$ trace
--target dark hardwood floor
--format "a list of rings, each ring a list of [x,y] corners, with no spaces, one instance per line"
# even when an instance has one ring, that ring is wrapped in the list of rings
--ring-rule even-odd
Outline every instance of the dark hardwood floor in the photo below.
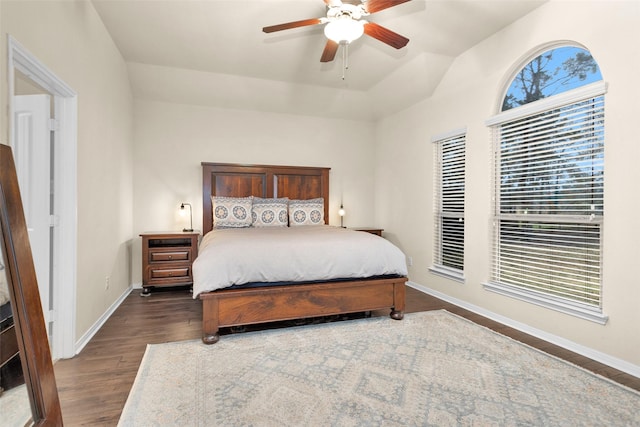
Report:
[[[199,339],[201,331],[201,302],[193,299],[186,289],[174,289],[166,291],[157,291],[147,298],[139,297],[140,290],[134,290],[78,356],[56,362],[54,366],[65,426],[116,426],[140,364],[147,344],[194,339]],[[640,379],[518,331],[408,287],[407,292],[407,312],[445,309],[508,336],[578,365],[632,388],[640,391]],[[372,315],[388,315],[388,311],[378,311]]]

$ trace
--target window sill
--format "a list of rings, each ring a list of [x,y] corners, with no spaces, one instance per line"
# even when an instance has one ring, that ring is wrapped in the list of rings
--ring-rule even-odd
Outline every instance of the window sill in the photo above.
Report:
[[[608,320],[608,316],[604,315],[600,309],[589,307],[551,296],[532,291],[530,291],[503,284],[492,282],[487,282],[483,284],[484,289],[493,292],[560,312],[587,320],[604,325]]]
[[[465,283],[465,279],[463,271],[453,269],[437,265],[429,267],[429,271],[434,274],[456,281],[461,283]]]

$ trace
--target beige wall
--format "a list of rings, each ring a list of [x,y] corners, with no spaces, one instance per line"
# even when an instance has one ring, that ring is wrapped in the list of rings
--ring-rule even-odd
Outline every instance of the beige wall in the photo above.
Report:
[[[635,268],[640,260],[640,231],[636,219],[640,203],[635,194],[640,172],[637,166],[640,150],[637,133],[637,116],[640,111],[640,44],[640,2],[579,2],[552,1],[461,55],[452,65],[433,97],[405,111],[377,122],[377,161],[376,182],[380,190],[376,202],[377,224],[393,231],[395,238],[406,254],[413,257],[414,264],[410,269],[410,278],[413,282],[480,308],[608,356],[640,373],[640,284]],[[497,112],[505,85],[520,62],[531,51],[545,44],[560,40],[572,40],[583,45],[592,52],[609,86],[606,103],[604,263],[603,308],[610,321],[604,326],[485,291],[481,285],[489,277],[489,266],[491,194],[490,132],[483,122]],[[432,257],[433,225],[432,200],[433,193],[431,136],[467,126],[467,173],[465,245],[465,283],[461,284],[429,273]],[[402,217],[394,212],[395,206],[404,206]]]
[[[373,126],[370,122],[354,121],[273,113],[264,113],[137,99],[135,103],[134,196],[134,229],[136,234],[145,231],[182,229],[189,221],[179,215],[180,202],[190,202],[193,207],[194,229],[202,229],[202,185],[201,162],[220,162],[283,165],[298,165],[330,167],[330,223],[337,226],[340,222],[337,213],[342,196],[346,212],[345,226],[373,226],[374,176],[373,172],[374,150]],[[135,284],[142,282],[137,240],[133,267]]]
[[[1,106],[0,138],[4,143],[8,140],[7,99],[7,34],[11,35],[78,94],[77,211],[78,222],[77,249],[77,297],[76,340],[83,336],[126,290],[130,283],[130,250],[132,230],[132,97],[124,61],[89,1],[15,1],[1,0],[0,5],[0,42]],[[110,289],[105,291],[105,279],[110,276]]]

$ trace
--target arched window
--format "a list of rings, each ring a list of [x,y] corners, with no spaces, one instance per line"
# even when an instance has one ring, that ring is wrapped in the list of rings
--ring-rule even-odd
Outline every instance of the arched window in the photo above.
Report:
[[[493,128],[495,193],[494,202],[494,239],[491,277],[485,288],[602,323],[606,322],[601,305],[601,246],[604,211],[603,194],[604,178],[604,96],[606,89],[598,65],[586,49],[568,46],[555,48],[536,56],[520,69],[511,82],[503,100],[500,113],[486,122]]]
[[[598,66],[590,53],[586,50],[578,47],[567,46],[549,50],[537,56],[523,67],[513,79],[503,100],[501,111],[505,111],[535,101],[553,96],[603,79]]]

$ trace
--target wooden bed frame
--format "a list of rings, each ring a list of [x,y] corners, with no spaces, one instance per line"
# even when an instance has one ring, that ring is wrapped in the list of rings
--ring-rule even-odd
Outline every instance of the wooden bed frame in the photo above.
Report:
[[[205,344],[213,344],[219,340],[219,328],[252,324],[359,312],[390,308],[392,319],[400,320],[404,317],[406,277],[335,281],[323,283],[285,285],[247,288],[223,289],[199,294],[203,304],[203,332],[202,339]],[[227,164],[203,162],[203,235],[212,229],[212,196],[244,197],[251,196],[268,198],[275,197],[287,197],[291,199],[307,199],[323,197],[325,201],[324,221],[328,224],[329,186],[329,168]]]

